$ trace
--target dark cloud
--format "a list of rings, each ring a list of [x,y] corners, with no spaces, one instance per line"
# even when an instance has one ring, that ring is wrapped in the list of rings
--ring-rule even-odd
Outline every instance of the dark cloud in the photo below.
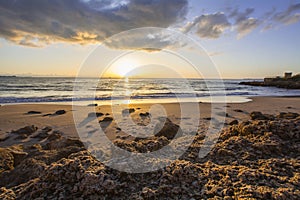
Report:
[[[81,44],[99,42],[112,35],[130,29],[147,26],[168,27],[179,20],[183,19],[187,11],[187,0],[133,0],[129,1],[87,0],[53,0],[49,1],[43,0],[17,0],[13,1],[5,0],[0,0],[0,37],[21,45],[34,46],[42,46],[49,43],[56,42],[72,42]]]
[[[191,21],[182,26],[184,20],[188,10],[188,0],[0,0],[0,37],[17,44],[35,47],[43,46],[55,42],[64,42],[82,44],[87,44],[101,42],[113,35],[126,30],[143,27],[159,27],[166,28],[180,25],[182,33],[194,33],[201,38],[217,39],[227,32],[236,31],[238,39],[250,33],[261,25],[264,25],[263,30],[268,30],[280,26],[292,24],[300,21],[300,3],[296,4],[292,4],[284,10],[278,12],[275,7],[270,11],[265,13],[260,17],[254,17],[255,11],[254,7],[243,10],[236,8],[232,8],[226,13],[221,12],[198,15]],[[154,33],[155,38],[144,38],[144,34],[124,39],[115,40],[112,42],[106,42],[107,45],[113,48],[125,48],[144,47],[145,50],[153,51],[174,44],[175,38],[167,38],[163,35]],[[146,44],[152,43],[154,47],[149,49]],[[179,42],[174,45],[185,45]]]

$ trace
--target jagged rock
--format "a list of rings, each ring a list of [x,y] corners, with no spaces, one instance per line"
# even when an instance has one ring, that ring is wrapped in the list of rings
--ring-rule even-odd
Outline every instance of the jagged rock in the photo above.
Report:
[[[32,125],[31,126],[27,126],[19,129],[15,131],[12,131],[12,133],[17,134],[24,134],[29,135],[35,132],[38,128],[36,126]]]
[[[291,119],[281,118],[273,118],[266,120],[254,120],[241,122],[236,125],[229,126],[223,130],[215,145],[206,157],[199,159],[198,154],[203,147],[204,133],[198,133],[193,143],[186,153],[166,167],[153,172],[132,174],[119,171],[106,166],[83,148],[82,143],[76,139],[65,138],[60,134],[52,139],[49,137],[39,144],[33,147],[17,150],[28,154],[18,161],[18,165],[14,167],[14,155],[7,149],[0,148],[0,164],[6,163],[4,171],[0,172],[0,187],[5,185],[0,190],[0,199],[6,198],[17,199],[67,199],[91,199],[95,198],[112,199],[174,199],[178,198],[187,199],[300,199],[299,184],[300,177],[299,173],[300,137],[300,117]],[[154,136],[152,137],[133,141],[118,139],[114,141],[115,145],[128,151],[139,153],[147,153],[158,150],[172,141],[164,136]],[[172,122],[166,119],[167,125]],[[174,129],[179,126],[171,125]],[[51,145],[47,149],[47,143]]]
[[[36,133],[36,134],[31,137],[33,138],[38,138],[43,139],[49,136],[49,132],[52,131],[52,128],[48,126],[45,127],[41,130]]]
[[[266,114],[262,114],[261,112],[252,112],[250,115],[250,116],[252,120],[270,120],[274,119],[274,116]]]
[[[293,113],[289,112],[289,113],[282,112],[276,117],[280,118],[289,119],[294,119],[298,117],[300,115],[297,113]]]
[[[12,170],[14,167],[14,157],[12,153],[8,150],[4,148],[0,148],[0,174],[4,171],[8,170]]]
[[[30,135],[35,132],[38,128],[33,125],[31,126],[27,126],[19,129],[15,131],[12,131],[11,133],[19,135],[15,138],[18,139],[25,139]]]

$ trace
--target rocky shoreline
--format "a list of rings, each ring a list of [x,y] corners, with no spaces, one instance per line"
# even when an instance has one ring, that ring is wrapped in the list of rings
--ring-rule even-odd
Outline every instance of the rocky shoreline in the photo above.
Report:
[[[263,81],[259,81],[241,82],[238,84],[242,85],[255,86],[269,87],[273,87],[291,89],[300,89],[300,75],[296,75],[296,76],[290,78],[284,79],[286,78],[265,78],[265,80]]]
[[[206,157],[199,159],[198,153],[202,146],[205,138],[204,131],[199,131],[193,143],[185,154],[169,166],[155,172],[140,174],[131,174],[115,170],[105,166],[91,155],[84,147],[81,140],[64,137],[63,134],[48,127],[40,130],[36,126],[25,127],[11,133],[17,136],[27,134],[27,137],[33,135],[40,143],[27,145],[15,145],[5,148],[0,148],[0,199],[158,199],[261,199],[300,199],[300,118],[298,113],[281,113],[276,116],[263,114],[259,112],[252,112],[249,116],[249,120],[238,122],[226,127],[221,133],[216,145]],[[152,138],[144,140],[126,141],[119,138],[115,143],[119,147],[135,152],[153,151],[162,147],[170,142],[168,138],[161,134]]]

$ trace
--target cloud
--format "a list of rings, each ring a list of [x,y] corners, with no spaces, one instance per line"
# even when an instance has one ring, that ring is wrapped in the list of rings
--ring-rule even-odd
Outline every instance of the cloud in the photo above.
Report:
[[[236,29],[238,33],[237,37],[240,39],[241,38],[248,34],[254,30],[260,25],[260,21],[257,19],[253,18],[250,18],[246,19],[236,24]]]
[[[271,30],[272,29],[277,28],[284,25],[290,25],[296,23],[300,21],[300,13],[295,11],[299,11],[300,9],[300,3],[296,4],[291,4],[287,9],[283,11],[277,12],[273,9],[274,12],[270,13],[269,15],[269,19],[267,20],[265,20],[266,25],[265,26],[263,29],[263,31]]]
[[[186,39],[181,37],[186,37],[182,33],[172,30],[168,29],[156,28],[140,28],[121,33],[113,36],[106,40],[103,44],[111,48],[118,49],[126,49],[137,50],[137,49],[150,52],[159,51],[163,49],[174,49],[186,47],[190,44],[187,44]]]
[[[286,25],[292,24],[298,22],[300,19],[300,13],[293,13],[296,11],[300,10],[300,3],[298,4],[293,4],[288,7],[285,11],[274,14],[272,18],[273,21]]]
[[[233,27],[237,32],[237,38],[239,38],[239,39],[250,33],[254,30],[260,25],[261,21],[255,18],[251,17],[248,16],[255,12],[255,9],[253,8],[248,8],[244,10],[246,11],[241,12],[236,8],[230,13],[228,17],[231,18],[233,18],[235,21]]]
[[[192,31],[192,29],[196,28],[196,33],[199,37],[203,38],[207,38],[214,39],[220,37],[225,31],[231,27],[231,25],[228,21],[227,16],[223,13],[220,12],[218,13],[201,15],[195,18],[192,22],[188,22],[184,28],[181,30],[185,33]]]
[[[192,22],[188,22],[181,30],[185,33],[192,32],[196,27],[196,33],[199,37],[203,38],[207,38],[214,39],[221,37],[227,30],[237,30],[237,37],[240,38],[248,34],[255,29],[260,25],[260,21],[257,19],[248,16],[255,11],[253,8],[247,8],[244,12],[240,12],[237,8],[230,11],[228,15],[224,13],[220,12],[212,14],[201,15],[195,18]]]
[[[106,38],[120,32],[130,29],[149,26],[168,27],[172,24],[184,18],[187,11],[187,0],[129,0],[125,1],[91,0],[53,0],[49,1],[37,0],[16,0],[14,1],[0,0],[0,37],[4,38],[16,44],[37,47],[56,42],[66,42],[83,44],[100,42]]]

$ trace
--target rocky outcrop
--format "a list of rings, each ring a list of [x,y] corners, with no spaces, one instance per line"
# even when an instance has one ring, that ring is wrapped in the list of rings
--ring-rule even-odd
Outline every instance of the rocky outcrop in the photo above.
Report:
[[[139,174],[131,174],[115,170],[105,166],[83,148],[82,143],[76,139],[65,138],[57,132],[52,133],[39,144],[26,147],[20,146],[0,149],[0,164],[1,168],[0,175],[0,199],[146,199],[290,199],[300,199],[300,163],[299,159],[300,151],[300,117],[296,114],[282,113],[276,116],[267,115],[257,112],[252,114],[248,121],[235,122],[222,131],[215,146],[206,157],[199,159],[198,154],[204,143],[205,135],[199,132],[195,137],[194,142],[182,157],[163,169],[149,173]],[[168,144],[171,140],[164,136],[154,136],[148,139],[130,141],[119,139],[115,140],[115,145],[132,152],[145,152],[154,151]]]
[[[241,85],[258,86],[270,87],[274,87],[290,89],[300,89],[300,74],[297,75],[291,78],[270,78],[266,79],[263,81],[258,81],[242,82],[238,83]]]

